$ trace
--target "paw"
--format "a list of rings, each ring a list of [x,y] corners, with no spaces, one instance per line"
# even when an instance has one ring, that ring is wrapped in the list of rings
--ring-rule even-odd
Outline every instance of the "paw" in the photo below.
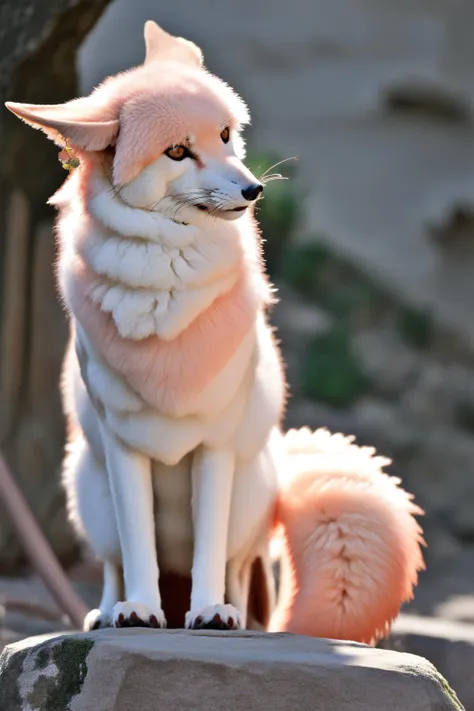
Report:
[[[162,628],[166,628],[166,622],[164,614],[161,609],[151,609],[140,603],[132,602],[118,602],[113,608],[112,621],[113,626],[118,628],[129,627],[141,627]]]
[[[84,631],[89,631],[106,628],[112,626],[112,618],[110,614],[99,609],[92,609],[86,616],[84,620],[83,627]]]
[[[237,630],[242,627],[241,616],[237,609],[231,605],[216,605],[194,610],[187,613],[185,625],[187,629],[201,630],[205,629],[224,630]]]

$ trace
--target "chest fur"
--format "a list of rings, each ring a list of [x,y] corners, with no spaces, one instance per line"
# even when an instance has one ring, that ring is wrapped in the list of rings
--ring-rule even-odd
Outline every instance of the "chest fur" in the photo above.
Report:
[[[121,337],[110,314],[103,312],[90,296],[95,277],[84,264],[77,263],[69,287],[69,297],[73,313],[83,328],[95,349],[114,372],[118,375],[151,407],[161,413],[176,416],[186,410],[186,405],[194,400],[209,387],[233,356],[255,324],[256,315],[253,294],[244,279],[240,278],[230,291],[220,296],[183,331],[173,339],[165,340],[156,335],[138,341]]]

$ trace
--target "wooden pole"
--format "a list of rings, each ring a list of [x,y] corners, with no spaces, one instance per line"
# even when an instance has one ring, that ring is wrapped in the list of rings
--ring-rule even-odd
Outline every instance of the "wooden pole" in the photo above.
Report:
[[[3,457],[0,454],[0,500],[10,517],[17,534],[31,562],[60,608],[68,616],[75,627],[82,629],[83,622],[88,610],[76,592],[59,563],[44,535],[38,525],[31,511],[9,469]]]

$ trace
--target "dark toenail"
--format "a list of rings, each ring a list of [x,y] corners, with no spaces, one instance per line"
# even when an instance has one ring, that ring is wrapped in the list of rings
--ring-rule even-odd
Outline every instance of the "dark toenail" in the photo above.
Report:
[[[152,628],[157,628],[159,627],[157,618],[155,615],[151,615],[149,618],[149,622]]]
[[[135,612],[136,611],[132,611],[132,613],[130,615],[130,620],[134,622],[137,622],[139,618]]]
[[[195,625],[201,625],[203,620],[201,616],[198,616],[195,621]]]
[[[118,621],[121,625],[124,621],[124,616],[121,612],[121,615],[120,613],[118,617]]]
[[[221,624],[222,622],[220,615],[217,612],[214,616],[212,621],[217,624]]]
[[[228,620],[228,626],[230,627],[234,627],[234,621],[232,617],[231,616]]]

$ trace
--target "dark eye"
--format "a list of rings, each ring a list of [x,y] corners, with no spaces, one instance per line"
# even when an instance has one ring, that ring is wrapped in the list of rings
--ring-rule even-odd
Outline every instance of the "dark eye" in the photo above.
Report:
[[[180,161],[187,157],[193,157],[191,153],[187,147],[183,145],[179,145],[175,146],[170,146],[164,153],[171,159],[176,161]]]
[[[223,143],[227,144],[229,142],[230,136],[230,131],[229,127],[225,127],[222,131],[220,135],[221,139],[222,139]]]

